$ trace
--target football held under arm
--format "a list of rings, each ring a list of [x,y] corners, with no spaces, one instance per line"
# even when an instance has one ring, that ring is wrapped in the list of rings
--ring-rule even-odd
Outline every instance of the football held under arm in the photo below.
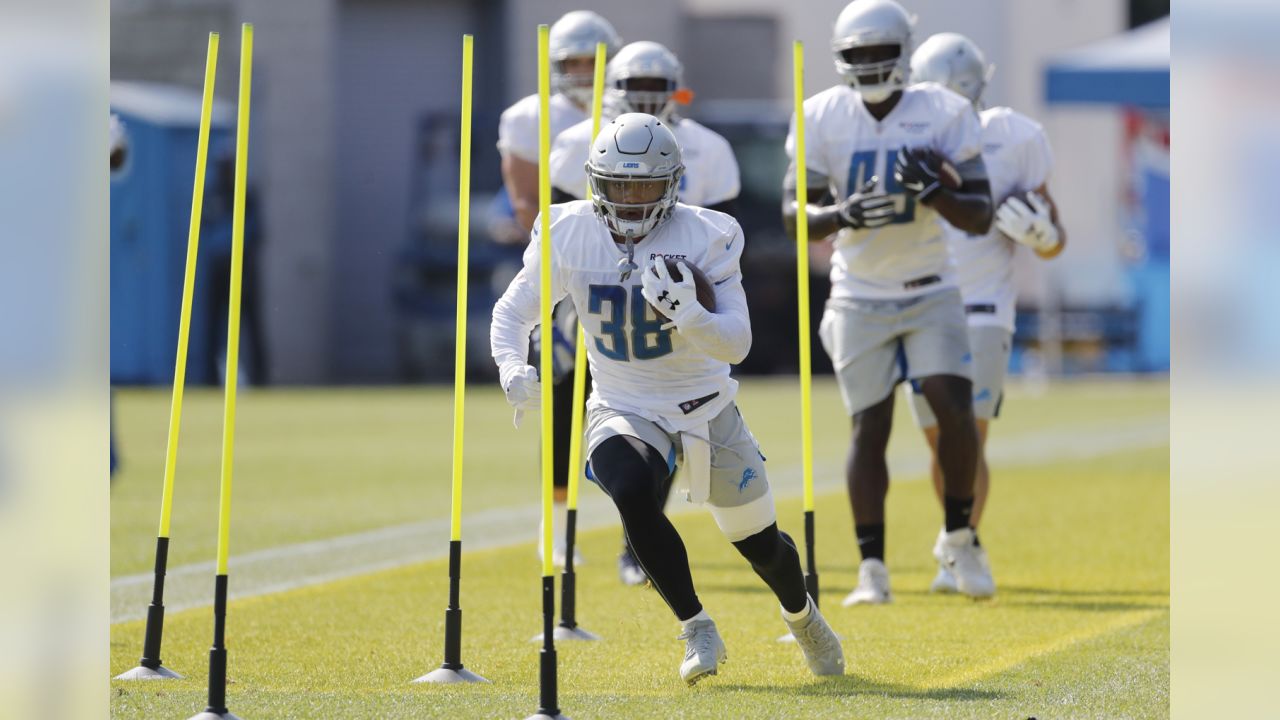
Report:
[[[673,318],[678,332],[700,351],[717,360],[731,364],[741,363],[749,352],[752,340],[749,314],[739,265],[744,241],[740,227],[734,221],[724,235],[711,240],[713,252],[708,258],[708,265],[704,270],[715,291],[716,312],[710,312],[695,302],[677,318]]]
[[[951,225],[972,235],[982,235],[989,231],[994,215],[990,186],[985,165],[980,154],[956,165],[963,183],[959,189],[951,190],[943,187],[925,202],[942,216]]]

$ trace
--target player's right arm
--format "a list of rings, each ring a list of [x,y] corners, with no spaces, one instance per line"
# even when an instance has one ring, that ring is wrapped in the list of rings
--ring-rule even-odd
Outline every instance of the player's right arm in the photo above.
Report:
[[[894,200],[888,195],[875,192],[876,180],[872,178],[860,188],[849,188],[850,196],[842,199],[833,198],[830,173],[822,147],[822,138],[819,114],[823,101],[820,95],[804,102],[804,120],[808,135],[808,142],[805,149],[807,202],[806,208],[799,208],[796,193],[797,184],[795,118],[793,117],[785,145],[786,152],[791,159],[783,184],[783,222],[788,235],[794,239],[801,215],[808,224],[810,242],[818,242],[845,228],[857,230],[876,228],[891,223],[897,212]]]
[[[873,178],[843,201],[835,201],[831,194],[827,177],[807,170],[808,198],[817,200],[809,202],[804,210],[804,217],[808,224],[810,242],[821,241],[842,229],[865,230],[889,224],[897,213],[892,197],[875,191],[876,179]],[[791,238],[795,237],[797,224],[800,218],[795,179],[796,169],[793,162],[788,169],[783,188],[783,221],[785,229]]]
[[[499,137],[497,145],[501,155],[501,170],[504,184],[511,202],[516,221],[527,234],[532,228],[534,219],[538,212],[538,182],[537,111],[530,112],[532,100],[525,98],[503,112],[499,124]]]
[[[503,154],[501,165],[503,181],[511,201],[517,223],[527,232],[531,229],[538,210],[538,165],[511,154]]]
[[[536,399],[520,397],[526,394],[531,380],[536,383],[537,372],[527,361],[530,332],[540,323],[540,278],[541,258],[540,223],[535,215],[534,228],[523,258],[523,267],[494,306],[490,330],[491,354],[499,371],[501,384],[510,402],[519,409],[536,406]],[[557,274],[553,263],[552,288],[553,305],[567,293]]]

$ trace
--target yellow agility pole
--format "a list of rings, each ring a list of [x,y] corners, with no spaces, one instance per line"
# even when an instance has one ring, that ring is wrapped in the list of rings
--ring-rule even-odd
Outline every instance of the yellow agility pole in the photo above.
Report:
[[[550,190],[549,167],[550,129],[550,89],[549,26],[541,23],[537,30],[537,58],[539,109],[539,224],[535,229],[540,242],[540,322],[543,340],[540,344],[539,372],[541,380],[541,457],[543,645],[540,655],[540,692],[539,709],[532,717],[559,717],[556,683],[556,654],[554,643],[553,497],[553,464],[552,329],[552,239],[550,235]]]
[[[576,619],[576,573],[573,561],[576,541],[576,518],[580,485],[584,465],[582,448],[586,386],[587,360],[585,336],[579,321],[576,332],[571,430],[568,467],[566,515],[566,560],[562,578],[561,619],[555,630],[557,640],[599,640],[599,636],[578,626]],[[607,58],[607,45],[602,42],[596,45],[593,84],[593,103],[591,143],[599,132],[601,122],[604,81]],[[586,199],[591,200],[590,181],[587,182]]]
[[[253,47],[253,26],[246,22],[242,27],[241,49],[235,155],[232,245],[226,352],[224,414],[214,608],[214,637],[210,655],[208,707],[191,720],[206,720],[235,718],[226,707],[226,675],[227,659],[225,640],[231,500],[236,405],[246,192]]]
[[[138,667],[119,675],[116,679],[161,679],[182,677],[162,665],[160,654],[162,642],[164,613],[163,598],[170,532],[172,502],[184,392],[194,283],[197,263],[212,107],[215,89],[219,34],[213,31],[209,36],[198,135],[184,276],[163,481],[160,518],[157,539],[152,601],[148,608],[143,653]]]
[[[799,359],[801,410],[803,500],[807,568],[805,578],[807,589],[816,606],[819,601],[819,586],[815,558],[815,532],[813,486],[812,392],[809,277],[809,229],[805,212],[808,202],[804,110],[804,64],[803,43],[795,40],[793,51],[795,133],[796,195],[799,220],[796,225]]]
[[[469,249],[469,210],[473,53],[473,36],[466,33],[463,37],[459,178],[457,293],[455,329],[454,419],[453,428],[451,511],[451,531],[449,549],[449,603],[445,613],[444,659],[440,668],[418,678],[413,682],[453,683],[460,682],[488,682],[484,678],[464,668],[461,659],[461,619],[460,596],[461,535],[466,367],[466,352]]]

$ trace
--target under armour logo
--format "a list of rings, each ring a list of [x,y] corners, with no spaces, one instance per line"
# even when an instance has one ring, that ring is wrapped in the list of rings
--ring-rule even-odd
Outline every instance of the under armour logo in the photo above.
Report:
[[[669,309],[674,311],[680,303],[679,300],[672,299],[667,291],[664,289],[657,299],[661,302],[665,302],[669,305]]]

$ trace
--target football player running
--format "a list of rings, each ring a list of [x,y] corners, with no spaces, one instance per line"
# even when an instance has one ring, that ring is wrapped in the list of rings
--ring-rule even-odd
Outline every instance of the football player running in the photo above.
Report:
[[[607,102],[604,106],[605,122],[623,112],[642,112],[656,116],[673,132],[680,147],[685,170],[680,179],[678,198],[680,202],[735,215],[735,201],[740,189],[739,170],[731,146],[722,136],[696,122],[676,115],[677,95],[682,90],[683,68],[674,54],[659,43],[643,41],[625,45],[609,62],[606,70]],[[564,131],[556,138],[550,153],[549,169],[553,190],[553,203],[584,198],[587,182],[586,165],[592,138],[592,120],[588,118]],[[648,579],[626,542],[618,559],[619,577],[625,585],[641,585]],[[670,489],[668,484],[660,492],[659,503],[664,506]]]
[[[912,83],[936,82],[967,98],[979,114],[982,130],[983,156],[993,196],[999,203],[994,228],[984,234],[970,234],[950,227],[948,233],[966,313],[972,357],[973,401],[979,444],[971,525],[977,530],[989,493],[990,477],[985,452],[989,423],[999,415],[1014,326],[1016,295],[1013,279],[1013,258],[1019,243],[1048,260],[1063,251],[1066,235],[1058,220],[1057,210],[1047,187],[1053,157],[1042,126],[1008,107],[982,109],[981,98],[993,69],[980,49],[966,36],[946,32],[929,37],[911,56]],[[935,453],[938,434],[936,419],[919,393],[911,392],[912,410]],[[930,589],[939,592],[954,592],[959,588],[941,550],[942,534],[934,553],[939,556],[939,569]],[[935,456],[932,472],[936,493],[943,498],[942,476]]]
[[[585,118],[589,118],[597,43],[604,42],[611,57],[621,45],[621,39],[608,21],[594,12],[580,10],[567,13],[552,25],[549,32],[549,57],[551,62],[553,94],[549,100],[551,137]],[[498,148],[501,155],[502,177],[518,223],[526,239],[538,210],[538,129],[539,99],[536,93],[520,100],[503,112],[500,118]],[[565,564],[568,468],[571,425],[573,343],[576,317],[570,304],[556,309],[556,321],[552,332],[556,361],[555,393],[556,419],[553,445],[554,483],[554,528],[553,561],[558,567]],[[535,358],[540,334],[533,338]],[[581,563],[581,555],[575,549],[575,563]]]
[[[725,658],[724,642],[694,589],[685,545],[659,504],[660,490],[677,466],[688,481],[690,501],[708,505],[717,525],[779,599],[784,620],[795,635],[811,671],[818,675],[843,674],[843,652],[838,639],[806,592],[796,547],[779,528],[761,454],[734,402],[737,386],[728,366],[745,358],[752,338],[739,261],[745,239],[737,222],[725,214],[676,202],[683,165],[677,139],[659,118],[637,113],[621,115],[604,127],[592,145],[588,170],[593,199],[550,206],[552,300],[570,297],[582,313],[593,385],[588,405],[586,444],[590,478],[610,496],[622,519],[625,535],[648,577],[681,623],[687,649],[678,673],[689,685],[716,671]],[[540,226],[535,223],[523,268],[494,307],[490,343],[508,401],[519,410],[537,408],[540,395],[537,371],[526,363],[525,340],[538,319],[540,303]],[[701,268],[715,293],[714,313],[699,303],[692,267]],[[667,270],[667,260],[678,260],[679,281]]]
[[[962,592],[977,596],[990,594],[990,578],[970,523],[977,444],[972,407],[971,371],[966,324],[940,217],[965,232],[987,233],[993,215],[988,182],[981,154],[981,128],[970,104],[963,97],[934,84],[906,87],[914,18],[891,0],[856,0],[845,7],[835,22],[832,43],[837,70],[845,82],[805,100],[808,207],[801,209],[815,241],[833,235],[832,288],[818,332],[836,371],[842,397],[854,428],[845,472],[861,557],[858,584],[843,603],[889,603],[892,597],[885,557],[885,502],[889,480],[885,454],[891,428],[896,383],[915,381],[938,421],[937,455],[944,487],[945,521],[944,552]],[[793,161],[784,184],[783,220],[792,232],[800,210],[795,203],[794,124],[786,146]]]

